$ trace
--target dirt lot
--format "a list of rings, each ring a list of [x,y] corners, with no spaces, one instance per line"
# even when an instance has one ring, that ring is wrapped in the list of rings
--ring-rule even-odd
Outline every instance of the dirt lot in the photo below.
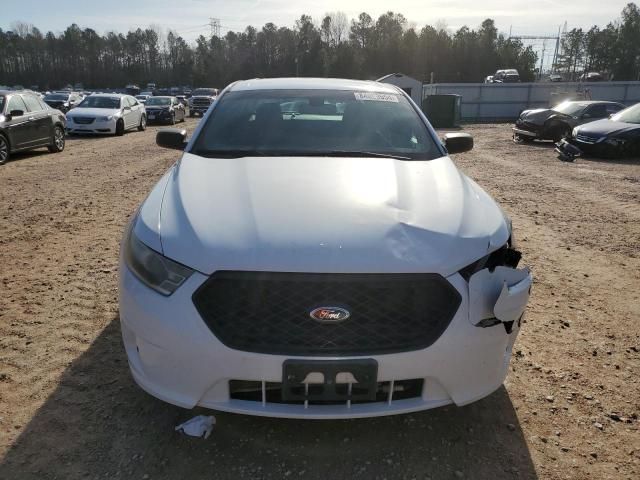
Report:
[[[526,264],[531,265],[536,279],[532,299],[505,387],[484,400],[463,408],[449,407],[412,415],[365,420],[320,422],[275,420],[216,413],[218,425],[208,441],[179,436],[172,427],[195,414],[163,403],[142,392],[131,380],[119,334],[116,278],[118,243],[126,220],[178,154],[154,146],[155,127],[120,138],[72,138],[62,154],[31,153],[19,156],[0,170],[0,479],[150,478],[344,478],[603,479],[640,478],[640,320],[640,161],[608,162],[581,160],[574,164],[560,163],[549,146],[511,144],[508,125],[468,126],[476,139],[475,151],[456,157],[455,162],[494,196],[512,217]],[[189,119],[187,128],[192,130],[196,122]]]

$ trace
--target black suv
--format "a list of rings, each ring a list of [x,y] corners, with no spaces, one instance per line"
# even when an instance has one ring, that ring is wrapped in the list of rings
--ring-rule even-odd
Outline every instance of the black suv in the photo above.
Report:
[[[36,95],[29,91],[6,91],[0,90],[0,165],[6,163],[11,153],[43,147],[47,147],[51,153],[63,151],[65,144],[65,134],[66,118],[62,112],[51,108]]]

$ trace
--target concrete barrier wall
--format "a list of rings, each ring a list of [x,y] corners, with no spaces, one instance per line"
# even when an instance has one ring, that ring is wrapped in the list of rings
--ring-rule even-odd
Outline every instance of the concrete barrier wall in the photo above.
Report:
[[[552,106],[565,99],[585,99],[617,101],[626,105],[630,105],[640,102],[640,81],[632,82],[552,83],[479,84],[467,83],[435,84],[426,84],[423,88],[423,97],[434,94],[457,94],[462,96],[461,105],[461,120],[466,121],[510,121],[516,119],[521,111],[530,108],[542,108]]]

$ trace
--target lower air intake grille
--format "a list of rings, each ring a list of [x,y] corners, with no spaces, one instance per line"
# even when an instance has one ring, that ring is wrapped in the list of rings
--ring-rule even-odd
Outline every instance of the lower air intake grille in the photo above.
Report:
[[[317,356],[368,355],[416,350],[428,347],[440,337],[453,318],[461,302],[460,294],[448,281],[438,274],[317,274],[219,271],[213,274],[193,295],[194,304],[205,322],[216,336],[228,347],[243,351],[287,355]],[[348,311],[351,316],[337,323],[322,323],[310,317],[310,313],[319,307],[339,307]]]

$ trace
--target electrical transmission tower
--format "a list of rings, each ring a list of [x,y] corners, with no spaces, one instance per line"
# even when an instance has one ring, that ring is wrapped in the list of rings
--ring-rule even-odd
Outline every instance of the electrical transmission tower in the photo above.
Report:
[[[539,77],[542,76],[545,65],[545,57],[551,57],[551,64],[549,68],[552,73],[558,60],[559,51],[561,44],[560,39],[561,41],[560,28],[557,36],[545,35],[510,35],[509,39],[524,41],[523,43],[533,47],[536,52],[540,56]],[[555,44],[551,54],[547,48],[547,41],[554,41]]]
[[[220,32],[221,26],[220,19],[210,17],[209,20],[210,20],[209,24],[211,32],[211,37],[218,37],[220,36]]]

